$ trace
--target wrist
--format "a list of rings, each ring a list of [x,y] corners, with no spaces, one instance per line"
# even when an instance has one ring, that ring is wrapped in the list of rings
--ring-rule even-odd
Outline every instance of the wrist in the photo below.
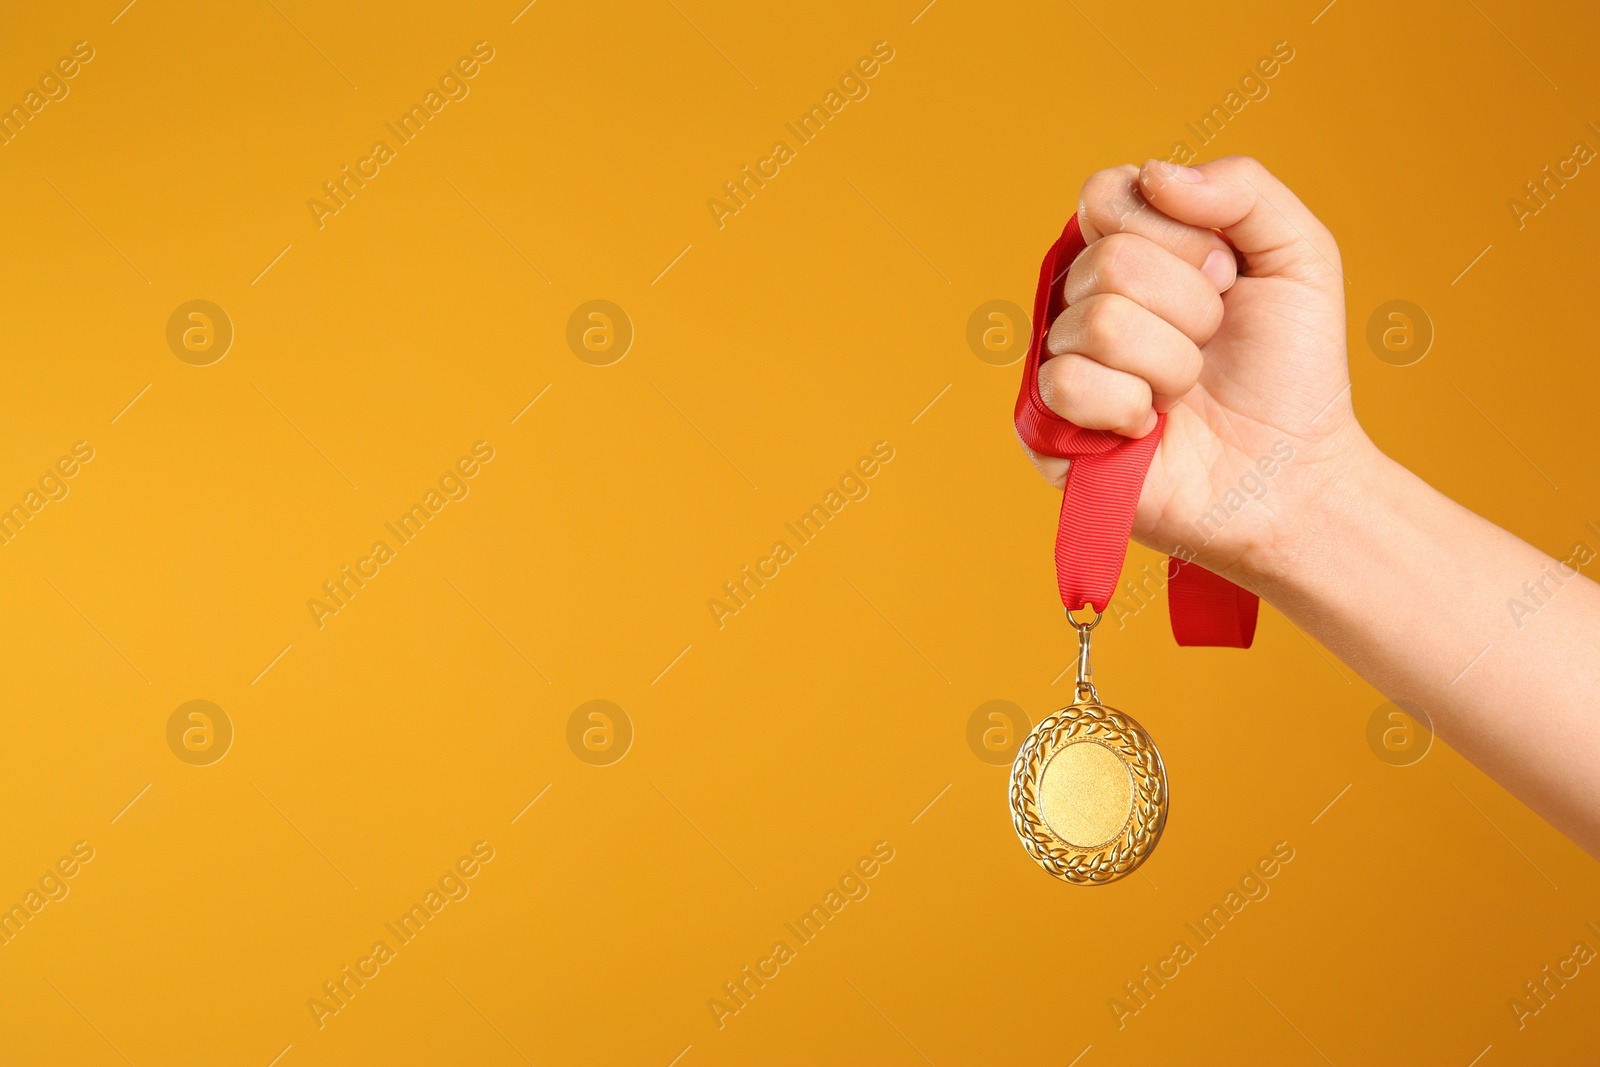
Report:
[[[1342,441],[1326,443],[1292,468],[1289,503],[1276,514],[1267,535],[1244,551],[1221,575],[1272,602],[1292,594],[1311,579],[1334,565],[1351,536],[1380,524],[1378,516],[1390,486],[1405,469],[1386,455],[1353,423],[1349,435]]]

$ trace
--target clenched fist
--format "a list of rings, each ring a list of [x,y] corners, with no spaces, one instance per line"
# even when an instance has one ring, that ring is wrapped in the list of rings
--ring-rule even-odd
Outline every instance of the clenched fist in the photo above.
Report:
[[[1251,158],[1228,157],[1190,168],[1157,161],[1099,171],[1083,185],[1077,217],[1087,245],[1062,282],[1068,306],[1050,326],[1039,372],[1041,397],[1052,410],[1080,426],[1139,438],[1154,430],[1159,412],[1168,419],[1140,498],[1132,535],[1153,549],[1187,557],[1248,587],[1289,563],[1307,526],[1308,504],[1339,486],[1348,463],[1375,451],[1356,422],[1349,395],[1343,286],[1338,247],[1330,233],[1292,192]],[[1045,478],[1061,486],[1070,461],[1029,452]]]

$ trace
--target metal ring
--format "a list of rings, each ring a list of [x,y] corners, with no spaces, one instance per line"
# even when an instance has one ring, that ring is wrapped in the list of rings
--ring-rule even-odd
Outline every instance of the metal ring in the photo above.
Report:
[[[1092,631],[1100,623],[1103,616],[1102,612],[1097,611],[1093,620],[1087,623],[1080,623],[1072,614],[1073,608],[1065,609],[1068,620],[1075,628],[1082,632]]]

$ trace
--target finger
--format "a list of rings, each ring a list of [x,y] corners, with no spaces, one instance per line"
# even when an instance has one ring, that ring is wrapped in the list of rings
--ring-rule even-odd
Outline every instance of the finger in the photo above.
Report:
[[[1115,294],[1126,298],[1173,325],[1197,345],[1205,345],[1222,323],[1223,307],[1217,281],[1146,238],[1127,233],[1111,234],[1089,246],[1072,264],[1063,287],[1065,302],[1070,306],[1099,294]],[[1225,289],[1233,280],[1233,258],[1215,250],[1212,255],[1227,260]]]
[[[1133,438],[1143,437],[1153,429],[1156,421],[1149,384],[1138,376],[1106,366],[1081,354],[1069,353],[1049,360],[1040,367],[1040,395],[1047,407],[1082,428],[1108,430]]]
[[[1252,276],[1278,276],[1325,285],[1342,284],[1339,251],[1331,233],[1288,188],[1254,159],[1234,155],[1188,168],[1151,159],[1139,172],[1138,184],[1146,199],[1167,216],[1186,224],[1219,229],[1244,256]]]
[[[1096,172],[1086,181],[1080,193],[1078,216],[1080,228],[1086,242],[1091,245],[1103,237],[1115,233],[1131,233],[1146,237],[1192,266],[1199,268],[1213,250],[1232,255],[1227,243],[1209,228],[1169,217],[1146,199],[1138,182],[1142,172],[1131,164]]]
[[[1035,451],[1018,434],[1018,440],[1026,455],[1047,483],[1059,490],[1064,488],[1066,476],[1071,462],[1066,459],[1042,454]]]
[[[1046,342],[1049,352],[1084,356],[1106,367],[1142,379],[1154,410],[1167,411],[1198,383],[1203,361],[1198,345],[1170,323],[1123,296],[1115,294],[1097,294],[1067,308],[1051,327]]]

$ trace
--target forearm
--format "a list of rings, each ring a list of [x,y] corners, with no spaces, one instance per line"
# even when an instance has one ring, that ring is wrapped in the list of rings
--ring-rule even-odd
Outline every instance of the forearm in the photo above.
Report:
[[[1450,500],[1373,448],[1354,462],[1354,470],[1322,494],[1283,552],[1248,564],[1233,578],[1251,587],[1402,707],[1424,709],[1443,738],[1593,855],[1600,854],[1600,586]]]

